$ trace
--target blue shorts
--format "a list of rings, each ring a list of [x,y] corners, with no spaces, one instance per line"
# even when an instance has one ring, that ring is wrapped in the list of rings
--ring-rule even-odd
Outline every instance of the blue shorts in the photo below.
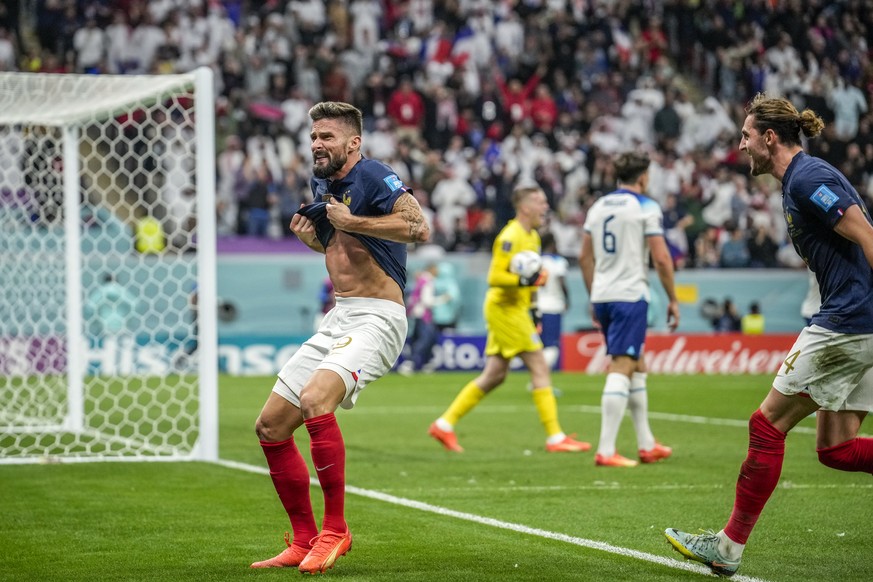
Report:
[[[562,314],[558,313],[543,313],[541,316],[542,327],[540,336],[545,347],[552,347],[550,346],[560,347],[560,343],[562,327]]]
[[[636,360],[640,358],[644,346],[647,324],[648,303],[644,301],[636,302],[617,302],[595,303],[594,308],[595,315],[600,323],[606,344],[606,353],[611,356],[628,356]]]

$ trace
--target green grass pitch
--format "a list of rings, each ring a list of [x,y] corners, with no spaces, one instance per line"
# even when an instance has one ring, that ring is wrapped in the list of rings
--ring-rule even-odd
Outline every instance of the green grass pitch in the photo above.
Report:
[[[456,427],[465,454],[448,454],[425,433],[472,373],[403,377],[393,374],[366,388],[354,410],[338,412],[347,448],[347,517],[354,536],[354,547],[326,576],[347,581],[624,580],[701,580],[701,573],[674,568],[681,557],[669,549],[661,533],[665,527],[721,529],[730,513],[736,476],[747,446],[747,419],[769,389],[769,376],[649,376],[649,394],[653,429],[658,439],[674,448],[674,457],[662,463],[629,469],[596,468],[592,454],[546,454],[544,436],[526,387],[527,374],[515,373]],[[118,581],[283,580],[300,576],[295,570],[249,570],[249,564],[279,552],[288,523],[270,482],[252,425],[273,383],[272,378],[220,378],[220,452],[222,459],[255,467],[253,471],[206,463],[95,463],[0,466],[0,580]],[[868,474],[845,474],[818,464],[811,418],[789,435],[782,479],[750,540],[739,575],[766,580],[870,580],[872,576],[868,558],[873,552],[873,482]],[[554,383],[563,393],[558,401],[563,430],[596,444],[602,376],[555,374]],[[636,446],[630,419],[626,417],[619,438],[619,452],[633,457]],[[316,516],[321,516],[321,491],[312,487]],[[308,461],[308,436],[300,430],[297,439]],[[599,541],[615,551],[592,549]]]

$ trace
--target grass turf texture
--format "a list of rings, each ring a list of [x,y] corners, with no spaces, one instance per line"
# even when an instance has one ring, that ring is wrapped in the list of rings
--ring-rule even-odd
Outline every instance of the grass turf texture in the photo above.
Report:
[[[543,451],[544,436],[525,385],[528,376],[518,372],[457,426],[464,455],[449,454],[425,434],[428,427],[472,374],[439,374],[406,378],[393,374],[366,388],[355,410],[337,413],[347,446],[347,484],[450,509],[677,559],[661,535],[665,527],[720,529],[730,513],[736,476],[748,443],[745,422],[769,388],[770,376],[649,376],[650,409],[656,413],[651,423],[658,439],[674,448],[674,457],[662,463],[629,469],[596,468],[592,453],[548,454]],[[271,556],[283,548],[282,533],[289,527],[268,476],[204,463],[95,463],[91,464],[0,466],[0,580],[278,580],[299,574],[285,570],[249,570],[248,563]],[[412,580],[694,580],[701,575],[645,561],[348,494],[346,503],[348,520],[356,540],[352,550],[327,575],[349,581]],[[782,480],[753,534],[739,574],[772,580],[869,580],[864,558],[873,552],[870,519],[873,491],[870,475],[831,471],[817,463],[810,419],[788,438]],[[220,378],[221,458],[266,467],[252,425],[273,382],[272,378]],[[563,393],[558,402],[563,429],[595,444],[599,433],[599,403],[603,377],[559,374],[553,380]],[[617,450],[634,457],[636,445],[629,417],[624,420]],[[307,461],[308,435],[299,430],[297,439]],[[312,488],[316,514],[320,519],[321,493]]]

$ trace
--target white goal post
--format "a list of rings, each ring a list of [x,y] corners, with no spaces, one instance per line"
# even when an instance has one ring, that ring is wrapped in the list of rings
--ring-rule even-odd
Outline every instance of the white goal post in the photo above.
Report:
[[[214,460],[218,458],[214,103],[212,70],[202,68],[187,74],[151,76],[67,75],[0,73],[0,463],[66,462],[109,460]]]

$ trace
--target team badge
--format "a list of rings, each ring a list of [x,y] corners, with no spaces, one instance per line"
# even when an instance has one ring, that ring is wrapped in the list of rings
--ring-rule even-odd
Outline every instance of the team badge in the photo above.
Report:
[[[838,201],[839,197],[825,185],[822,185],[811,195],[810,200],[826,212]]]
[[[392,192],[393,192],[404,187],[403,183],[396,174],[392,174],[382,179]]]

